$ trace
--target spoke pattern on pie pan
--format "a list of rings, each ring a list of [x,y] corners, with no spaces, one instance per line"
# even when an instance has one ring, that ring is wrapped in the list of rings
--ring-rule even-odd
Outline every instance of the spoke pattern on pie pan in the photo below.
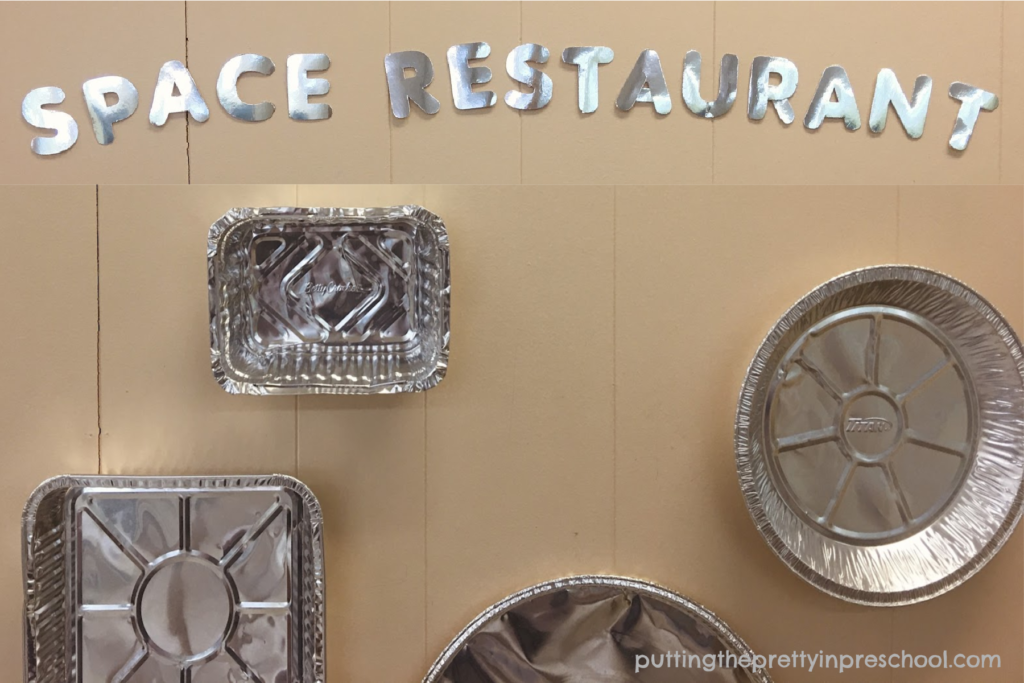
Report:
[[[777,555],[797,574],[823,591],[853,602],[875,605],[907,604],[939,595],[973,576],[1002,547],[1020,518],[1024,489],[1024,349],[1004,318],[978,293],[949,276],[913,266],[880,266],[847,273],[825,283],[796,303],[769,332],[750,365],[738,405],[736,421],[736,463],[741,489],[756,526]]]
[[[781,421],[799,416],[790,411],[777,411],[767,423],[772,432],[767,442],[774,445],[771,471],[790,505],[828,533],[854,541],[872,542],[897,538],[923,527],[942,511],[962,484],[973,458],[972,451],[976,438],[976,398],[965,379],[962,360],[941,332],[921,317],[893,307],[863,305],[834,314],[808,330],[786,355],[770,391],[777,402],[801,380],[813,382],[826,404],[834,401],[832,422],[790,435]],[[802,482],[795,486],[788,478],[784,458],[793,453],[807,453],[824,444],[833,444],[843,460],[837,480],[826,482],[832,490],[822,511],[812,509],[802,491],[810,484]],[[854,481],[874,489],[875,499],[887,503],[886,515],[877,520],[855,520],[855,511],[846,516],[870,528],[852,528],[837,524],[837,516]],[[901,482],[901,469],[910,479],[919,475],[905,461],[914,456],[928,467],[945,466],[946,473],[927,490],[915,481]],[[919,367],[911,367],[908,372],[882,372],[886,354],[899,364],[909,342],[923,359]],[[933,387],[946,391],[943,422],[933,419],[930,411],[923,414],[922,428],[915,430],[911,417],[922,417],[918,402],[928,410],[935,411]],[[840,363],[815,361],[815,354],[827,358],[829,352],[850,352]],[[907,456],[907,450],[931,450],[941,457],[928,458],[920,452]],[[840,344],[842,349],[819,349],[829,341]],[[863,358],[862,376],[858,377],[856,362]],[[951,421],[960,420],[962,429],[952,429]],[[954,456],[957,462],[943,462],[942,456]]]

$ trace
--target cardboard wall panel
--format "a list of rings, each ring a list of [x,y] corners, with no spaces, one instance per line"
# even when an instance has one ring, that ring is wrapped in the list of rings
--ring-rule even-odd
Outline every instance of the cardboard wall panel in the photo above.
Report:
[[[780,316],[803,295],[827,279],[851,269],[892,261],[896,255],[896,192],[894,188],[707,188],[623,187],[616,190],[616,556],[621,572],[662,581],[715,611],[758,651],[775,653],[810,652],[886,652],[890,635],[888,611],[848,605],[815,590],[779,561],[754,528],[738,486],[733,445],[733,428],[739,389],[759,344]],[[798,670],[774,671],[779,681],[820,681],[820,673]],[[887,672],[857,672],[858,681],[888,681]]]
[[[479,611],[513,591],[535,582],[573,573],[613,570],[614,516],[613,459],[613,209],[610,189],[530,187],[427,187],[427,205],[446,218],[450,235],[452,275],[452,343],[448,377],[426,396],[427,482],[427,643],[431,658]]]
[[[6,3],[0,10],[0,53],[17,66],[0,118],[9,134],[0,141],[7,162],[0,182],[240,182],[552,183],[939,184],[1020,182],[1019,159],[1024,157],[1019,128],[1022,95],[1019,75],[1021,11],[1012,3],[985,2],[799,3],[467,2],[236,3],[210,2],[169,3],[133,8],[113,3]],[[910,141],[891,112],[885,133],[869,134],[867,120],[877,72],[893,68],[906,90],[920,73],[933,77],[934,86],[924,138]],[[30,88],[59,84],[69,96],[66,108],[79,120],[80,143],[56,158],[37,158],[27,147],[35,132],[19,116],[18,104]],[[746,116],[750,63],[757,54],[792,58],[801,72],[794,102],[798,121],[786,128],[771,111],[761,123]],[[327,73],[334,116],[330,121],[298,122],[287,118],[284,65],[290,52],[326,52],[333,61]],[[101,148],[92,137],[80,90],[85,78],[113,73],[130,77],[140,90],[140,111],[117,127],[115,144]],[[419,50],[430,56],[435,74],[429,90],[441,103],[441,112],[431,117],[414,106],[409,119],[391,116],[383,60],[388,51]],[[208,122],[187,124],[180,113],[160,129],[147,122],[157,70],[166,59],[186,60],[212,112]],[[704,98],[716,94],[720,59],[727,51],[740,57],[738,96],[731,112],[711,122],[687,111],[681,99],[682,58],[690,48],[702,52]],[[279,107],[273,118],[260,124],[231,120],[217,101],[214,82],[226,59],[248,51],[267,55],[278,67],[273,76],[243,76],[239,90],[248,101],[271,100]],[[552,55],[543,69],[554,81],[554,98],[544,110],[520,113],[504,105],[504,93],[519,86],[505,74],[508,51],[524,41],[544,44]],[[863,127],[852,133],[833,120],[812,133],[801,124],[824,67],[842,64],[851,76]],[[498,103],[488,110],[456,111],[445,52],[456,42],[489,42],[493,53],[473,66],[490,67],[493,80],[475,88],[494,90]],[[624,114],[613,103],[642,48],[660,53],[673,103],[672,113],[660,117],[645,103]],[[600,109],[586,116],[576,109],[576,70],[560,60],[564,47],[596,44],[613,47],[616,60],[600,69]],[[1003,102],[997,111],[982,113],[968,150],[958,154],[947,147],[959,104],[947,95],[952,81],[963,81],[996,92]]]
[[[767,2],[752,5],[725,2],[716,6],[716,46],[741,56],[740,89],[736,110],[715,123],[715,183],[778,184],[856,183],[861,184],[998,183],[1002,117],[1008,109],[982,113],[967,151],[959,153],[947,148],[960,103],[948,97],[949,84],[957,80],[997,92],[1001,86],[1000,34],[1002,9],[999,3],[861,3],[845,2],[801,3]],[[927,73],[934,83],[924,135],[919,140],[908,139],[891,110],[885,131],[877,135],[868,132],[868,116],[877,74],[882,67],[894,70],[906,92],[912,92],[916,76]],[[784,127],[771,107],[762,122],[749,121],[745,112],[751,60],[758,55],[782,56],[794,61],[799,70],[799,85],[792,102],[797,117],[793,124]],[[817,131],[807,130],[802,123],[824,69],[834,63],[843,66],[849,75],[862,120],[860,131],[847,131],[840,120],[826,120]]]
[[[953,194],[936,187],[900,187],[899,192],[899,260],[938,269],[977,289],[1003,314],[1019,334],[1024,324],[1024,268],[1020,267],[1024,250],[1024,227],[1020,218],[1024,209],[1024,191],[1019,187],[993,187],[961,188]],[[1015,607],[1024,603],[1024,546],[1021,534],[1016,532],[999,554],[983,570],[958,589],[928,602],[894,611],[894,649],[930,655],[995,653],[1001,655],[1001,671],[971,672],[971,681],[1005,681],[1024,668],[1024,657],[1020,647],[1024,613]],[[903,670],[893,676],[894,683],[963,681],[962,671],[953,670]],[[943,627],[955,616],[956,629]],[[991,616],[1000,615],[998,629]]]
[[[192,183],[264,183],[339,182],[388,183],[390,176],[387,89],[381,62],[388,49],[388,3],[378,2],[268,2],[254,6],[229,2],[195,2],[188,5],[189,65],[212,113],[207,123],[190,125],[189,148]],[[310,73],[309,77],[328,79],[331,91],[323,97],[310,97],[309,102],[327,102],[333,109],[329,120],[299,121],[289,119],[286,71],[287,56],[297,53],[326,53],[331,59],[330,70]],[[269,57],[277,67],[271,76],[248,75],[239,80],[239,95],[247,102],[271,101],[277,107],[272,117],[263,123],[232,120],[220,104],[216,92],[217,77],[224,63],[234,55],[256,53]]]
[[[325,526],[326,562],[330,596],[327,608],[331,676],[347,680],[373,680],[414,681],[423,675],[425,658],[426,571],[425,498],[426,488],[425,393],[388,396],[301,396],[298,402],[298,476],[313,486],[329,523]],[[297,203],[301,206],[388,206],[426,203],[424,186],[345,186],[299,186]]]
[[[295,186],[101,186],[99,190],[100,348],[101,463],[104,474],[207,474],[296,473],[296,399],[292,397],[243,397],[227,395],[215,382],[210,366],[206,239],[210,225],[234,206],[287,206],[295,201]]]
[[[187,183],[185,123],[181,114],[175,115],[161,129],[150,125],[148,118],[157,76],[165,60],[185,60],[184,2],[139,3],[131,6],[116,2],[97,2],[86,5],[62,1],[50,3],[12,2],[0,7],[0,62],[7,66],[0,117],[0,156],[5,160],[0,169],[0,183]],[[31,89],[49,86],[61,87],[67,99],[58,108],[76,118],[79,133],[76,145],[61,155],[41,157],[31,151],[30,142],[36,135],[52,135],[29,126],[21,117],[21,101]],[[89,78],[118,75],[134,83],[139,93],[139,108],[129,119],[114,125],[115,142],[102,147],[94,137],[81,86]]]
[[[66,186],[58,187],[0,187],[0,202],[4,206],[5,248],[0,251],[0,284],[3,288],[2,312],[6,330],[0,338],[0,383],[5,387],[0,416],[0,432],[3,436],[4,475],[0,481],[0,548],[0,653],[10,680],[20,679],[23,641],[21,539],[21,513],[28,496],[42,480],[65,473],[95,474],[98,470],[97,372],[96,363],[96,190],[94,186]]]

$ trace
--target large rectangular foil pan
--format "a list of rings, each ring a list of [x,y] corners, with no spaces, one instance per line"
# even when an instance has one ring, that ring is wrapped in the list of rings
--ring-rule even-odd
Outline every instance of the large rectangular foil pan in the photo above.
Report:
[[[215,378],[227,392],[243,394],[364,394],[421,391],[437,385],[444,376],[448,363],[450,282],[447,233],[440,218],[417,205],[385,208],[235,208],[214,223],[209,232],[208,257],[212,366]]]
[[[325,662],[322,516],[316,498],[302,483],[284,475],[254,477],[204,478],[57,477],[41,484],[28,500],[23,517],[23,557],[25,600],[25,682],[31,683],[213,683],[244,681],[251,683],[323,683]]]

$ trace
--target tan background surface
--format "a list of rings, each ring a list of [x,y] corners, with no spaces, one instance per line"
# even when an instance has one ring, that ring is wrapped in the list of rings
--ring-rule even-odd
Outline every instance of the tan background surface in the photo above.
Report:
[[[368,683],[417,681],[450,638],[485,606],[526,585],[572,573],[613,572],[655,580],[713,608],[760,652],[912,653],[998,653],[1003,669],[965,676],[955,671],[861,671],[844,677],[870,683],[1019,682],[1024,674],[1024,546],[1020,530],[985,569],[957,590],[921,605],[887,610],[853,606],[822,594],[787,570],[757,535],[737,488],[732,447],[733,414],[742,375],[764,334],[789,305],[817,284],[850,268],[906,261],[943,270],[972,284],[1024,330],[1024,190],[1005,187],[794,188],[450,186],[298,186],[0,187],[9,242],[0,255],[5,333],[0,340],[5,475],[0,482],[0,655],[6,680],[20,680],[19,507],[39,480],[59,473],[286,473],[301,476],[320,498],[326,515],[330,681]],[[420,202],[445,218],[451,237],[453,289],[451,367],[442,385],[424,394],[383,397],[236,397],[217,388],[209,368],[205,240],[207,227],[231,205],[384,205]],[[778,670],[779,683],[839,680],[834,675]]]
[[[9,65],[0,105],[0,182],[150,182],[591,183],[868,183],[1024,183],[1024,6],[1011,2],[771,3],[469,2],[219,3],[0,3],[0,62]],[[921,72],[935,79],[927,126],[923,139],[910,141],[894,118],[879,137],[867,131],[867,117],[876,74],[883,67],[893,68],[907,89]],[[757,54],[788,56],[800,68],[800,85],[793,100],[798,121],[785,128],[772,112],[760,123],[745,118],[750,62]],[[390,51],[421,50],[429,54],[436,72],[430,91],[441,101],[441,113],[429,118],[414,107],[411,118],[398,122],[390,113],[382,58]],[[59,85],[68,96],[63,108],[77,118],[81,135],[73,150],[54,158],[37,158],[28,148],[35,131],[20,118],[20,101],[31,88]],[[289,53],[323,51],[331,57],[331,121],[297,122],[287,118],[284,63]],[[453,107],[445,51],[452,43],[488,41],[497,106],[487,111],[459,112]],[[702,51],[705,98],[717,91],[717,68],[724,52],[740,56],[739,93],[733,112],[714,122],[696,118],[681,103],[682,58],[689,48]],[[554,81],[554,99],[545,110],[519,114],[502,103],[503,93],[514,85],[505,73],[504,60],[511,47],[528,40],[546,45],[552,53],[545,71]],[[211,110],[210,120],[200,125],[176,115],[160,130],[148,124],[148,112],[159,67],[171,58],[187,62]],[[129,77],[141,93],[139,111],[115,127],[115,143],[102,148],[92,135],[80,87],[86,78],[111,74]],[[247,76],[239,84],[243,98],[275,101],[278,110],[271,120],[255,124],[231,120],[216,100],[215,82],[226,59],[244,52],[264,53],[278,66],[271,77]],[[848,69],[865,126],[852,134],[833,121],[810,133],[801,123],[823,68],[836,62]],[[660,119],[647,104],[621,114],[613,101],[641,50],[647,47],[660,53],[673,99],[673,112]],[[600,69],[601,105],[595,115],[581,115],[576,108],[576,69],[560,62],[563,47],[598,44],[612,46],[617,58]],[[995,91],[1002,101],[997,112],[982,113],[974,139],[962,155],[947,146],[959,104],[946,94],[954,79]]]

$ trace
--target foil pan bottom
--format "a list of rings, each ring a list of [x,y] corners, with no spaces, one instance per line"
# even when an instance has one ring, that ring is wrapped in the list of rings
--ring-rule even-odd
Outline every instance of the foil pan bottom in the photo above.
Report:
[[[322,518],[315,496],[297,480],[276,475],[267,477],[189,478],[58,477],[41,485],[28,501],[23,521],[26,631],[26,681],[33,683],[217,683],[228,681],[319,683],[323,681],[324,641]]]

